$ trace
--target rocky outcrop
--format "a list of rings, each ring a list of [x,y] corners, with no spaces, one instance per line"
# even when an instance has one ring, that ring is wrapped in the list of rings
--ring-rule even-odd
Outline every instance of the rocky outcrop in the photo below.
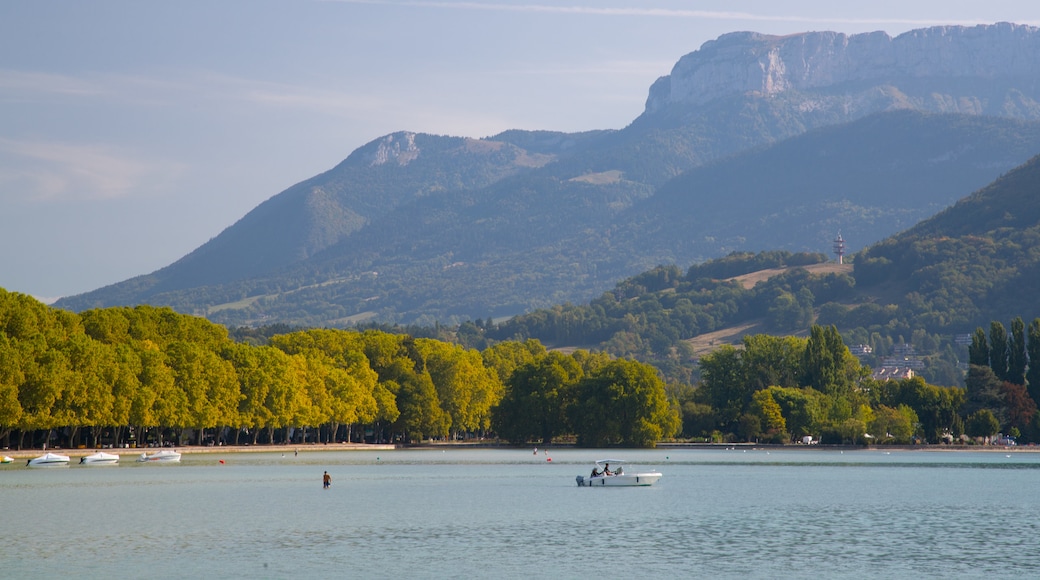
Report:
[[[381,165],[393,161],[400,165],[406,165],[418,157],[420,151],[415,142],[416,133],[407,132],[399,132],[382,137],[374,143],[375,149],[368,157],[369,164],[373,166]]]
[[[645,107],[648,115],[671,106],[697,107],[722,98],[743,95],[774,97],[785,95],[804,97],[803,108],[844,107],[865,114],[881,108],[913,108],[923,110],[1036,118],[1040,113],[1040,29],[1023,25],[1003,23],[970,27],[944,26],[911,31],[893,38],[882,32],[849,35],[833,32],[812,32],[786,36],[770,36],[746,31],[723,35],[680,59],[669,74],[653,84]]]

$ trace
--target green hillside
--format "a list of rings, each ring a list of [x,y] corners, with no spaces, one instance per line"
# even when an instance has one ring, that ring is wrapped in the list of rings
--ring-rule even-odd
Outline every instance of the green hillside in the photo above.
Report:
[[[853,270],[820,268],[826,255],[782,252],[740,253],[692,266],[685,272],[675,266],[659,267],[628,279],[585,305],[566,304],[540,310],[497,324],[485,324],[478,336],[491,339],[536,338],[553,347],[592,347],[653,362],[673,378],[688,381],[699,346],[739,343],[745,334],[764,333],[782,335],[806,333],[811,323],[838,326],[847,344],[869,344],[874,352],[864,359],[869,365],[894,352],[894,345],[910,343],[926,365],[920,371],[930,383],[960,385],[968,348],[955,340],[995,321],[1030,320],[1040,316],[1040,304],[1035,297],[1040,280],[1040,157],[1035,158],[932,218],[851,256]]]

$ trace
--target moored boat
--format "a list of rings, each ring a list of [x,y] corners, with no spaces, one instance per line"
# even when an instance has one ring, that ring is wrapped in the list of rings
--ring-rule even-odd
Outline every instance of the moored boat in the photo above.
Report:
[[[577,486],[651,486],[661,478],[662,474],[656,471],[647,471],[632,473],[626,473],[623,466],[625,462],[621,460],[610,459],[597,461],[590,476],[576,476]],[[616,469],[612,471],[610,465],[615,465]]]
[[[171,450],[162,450],[151,454],[142,453],[137,462],[144,462],[167,463],[179,462],[181,459],[181,453]]]
[[[12,457],[8,456],[3,456],[0,460],[0,464],[8,464],[13,462],[14,460]]]
[[[27,461],[27,467],[63,467],[68,466],[70,460],[69,456],[48,452],[41,456],[31,459]]]
[[[94,466],[107,465],[114,465],[118,463],[119,459],[119,455],[99,451],[93,454],[81,457],[79,463],[82,465]]]

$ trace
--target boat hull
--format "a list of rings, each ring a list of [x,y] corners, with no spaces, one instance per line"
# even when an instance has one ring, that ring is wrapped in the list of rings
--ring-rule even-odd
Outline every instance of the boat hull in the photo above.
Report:
[[[99,452],[94,454],[86,456],[80,458],[80,465],[93,466],[113,465],[117,464],[119,460],[119,456],[115,454],[111,454],[103,452]]]
[[[140,462],[155,463],[173,463],[180,462],[181,458],[181,454],[174,451],[160,451],[150,455],[142,453],[141,457],[137,460]]]
[[[48,453],[44,455],[32,459],[27,462],[27,467],[36,468],[42,468],[65,467],[69,465],[70,458],[68,456],[52,453]]]
[[[629,486],[650,486],[656,483],[663,475],[657,472],[649,472],[645,473],[627,474],[611,476],[586,477],[580,475],[575,478],[578,486],[586,487]]]

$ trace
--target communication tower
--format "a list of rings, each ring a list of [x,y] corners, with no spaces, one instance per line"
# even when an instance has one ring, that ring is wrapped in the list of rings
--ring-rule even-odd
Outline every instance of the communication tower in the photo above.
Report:
[[[834,241],[833,248],[834,253],[838,256],[839,264],[843,264],[843,256],[845,255],[846,251],[845,241],[839,232],[837,237]]]

